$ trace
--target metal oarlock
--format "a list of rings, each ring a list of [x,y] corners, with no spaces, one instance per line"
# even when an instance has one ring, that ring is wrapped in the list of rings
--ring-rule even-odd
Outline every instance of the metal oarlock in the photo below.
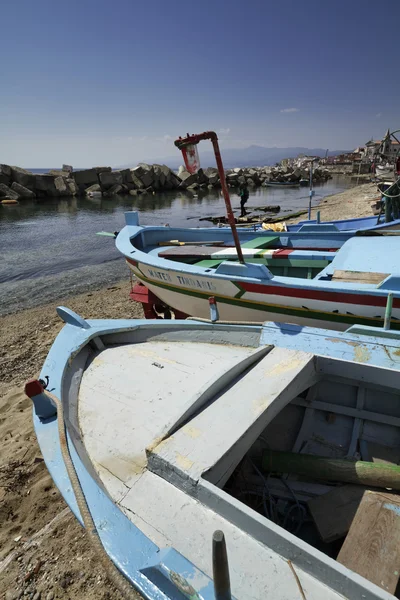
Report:
[[[212,547],[213,576],[215,600],[232,600],[230,585],[229,566],[225,538],[223,532],[219,530],[216,530],[213,535]]]

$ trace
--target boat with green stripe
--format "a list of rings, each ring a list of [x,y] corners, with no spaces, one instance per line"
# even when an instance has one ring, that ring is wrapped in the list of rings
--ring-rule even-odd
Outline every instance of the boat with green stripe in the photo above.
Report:
[[[154,226],[140,227],[137,212],[126,213],[126,225],[116,237],[116,246],[125,257],[134,276],[149,291],[154,302],[172,308],[179,316],[186,315],[207,318],[209,314],[209,297],[215,298],[221,320],[261,322],[268,320],[286,322],[344,330],[354,323],[379,327],[383,325],[388,296],[393,297],[390,328],[400,329],[400,269],[398,262],[400,238],[396,236],[375,238],[350,236],[344,232],[288,233],[239,231],[239,236],[244,262],[239,263],[231,232],[228,228],[186,229]]]

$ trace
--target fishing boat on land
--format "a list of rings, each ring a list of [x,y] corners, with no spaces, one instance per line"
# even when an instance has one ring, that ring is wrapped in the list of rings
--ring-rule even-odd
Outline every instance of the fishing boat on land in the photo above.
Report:
[[[387,231],[400,230],[400,219],[395,219],[385,223],[385,215],[383,214],[379,216],[362,217],[350,219],[327,221],[308,220],[300,221],[299,223],[287,225],[286,229],[290,232],[299,232],[303,226],[315,225],[314,231],[318,231],[318,225],[326,231],[329,226],[332,231],[346,231],[350,232],[371,231],[382,232]]]
[[[266,187],[287,188],[297,188],[300,186],[300,182],[282,182],[270,181],[266,181],[265,184]]]
[[[241,231],[237,233],[244,262],[240,262],[230,228],[186,229],[166,227],[140,227],[137,212],[125,214],[127,224],[116,237],[116,247],[125,257],[132,275],[163,303],[185,316],[208,317],[209,298],[213,297],[218,306],[220,318],[224,320],[245,320],[255,322],[274,320],[344,330],[353,323],[379,326],[383,323],[388,294],[400,295],[400,272],[398,257],[400,250],[400,237],[377,236],[372,245],[369,237],[352,237],[343,243],[348,233],[328,230],[311,235],[306,225],[300,232],[289,233]],[[400,329],[400,298],[395,298],[393,303],[392,326]]]
[[[400,413],[400,344],[398,332],[356,326],[343,334],[282,324],[246,325],[189,321],[87,320],[62,307],[56,310],[65,323],[45,360],[39,380],[29,381],[24,389],[35,405],[33,416],[36,435],[49,472],[71,510],[84,525],[105,570],[125,598],[134,598],[131,586],[148,600],[283,599],[292,598],[339,600],[350,598],[390,600],[399,579],[399,505]]]

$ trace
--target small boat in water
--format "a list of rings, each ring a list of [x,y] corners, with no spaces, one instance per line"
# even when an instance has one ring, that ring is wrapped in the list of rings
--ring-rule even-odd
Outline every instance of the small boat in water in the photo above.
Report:
[[[147,600],[288,599],[296,598],[340,600],[344,598],[391,599],[399,578],[398,560],[399,500],[398,461],[400,457],[400,342],[398,333],[359,326],[341,334],[289,325],[268,323],[260,325],[209,323],[195,321],[85,320],[66,308],[56,310],[65,323],[44,363],[39,380],[28,381],[24,391],[34,402],[34,428],[45,462],[53,480],[78,520],[83,523],[104,567],[125,598],[134,598],[133,587]]]
[[[282,182],[270,181],[266,181],[265,184],[266,187],[287,188],[296,188],[300,186],[300,182]]]
[[[166,305],[187,316],[208,317],[209,297],[213,297],[218,306],[220,319],[262,322],[267,319],[344,330],[353,323],[379,326],[383,324],[387,299],[390,292],[397,294],[400,277],[400,267],[397,258],[400,252],[400,237],[377,237],[372,245],[369,238],[354,236],[343,243],[349,233],[333,230],[328,226],[314,234],[312,225],[305,225],[297,232],[265,232],[261,235],[250,231],[238,232],[244,263],[239,263],[230,228],[186,229],[163,227],[141,227],[138,223],[138,212],[125,214],[127,224],[116,237],[116,247],[125,257],[129,267],[137,280],[141,283]],[[392,322],[394,328],[400,328],[400,299],[395,298],[393,305]]]

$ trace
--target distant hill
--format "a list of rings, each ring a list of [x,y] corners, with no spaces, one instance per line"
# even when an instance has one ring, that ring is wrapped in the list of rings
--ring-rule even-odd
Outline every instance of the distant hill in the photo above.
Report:
[[[223,148],[221,150],[223,162],[225,168],[245,167],[258,166],[271,166],[285,158],[294,158],[301,154],[324,157],[327,149],[317,148],[293,147],[281,148],[275,147],[269,148],[261,146],[253,145],[246,148],[239,149]],[[177,169],[183,162],[181,153],[177,151],[174,156],[152,159],[143,160],[142,162],[165,164],[173,169]],[[199,151],[202,167],[215,166],[215,158],[213,151],[202,151],[199,145]],[[329,156],[333,156],[344,153],[349,152],[349,150],[335,150],[327,152]],[[136,166],[135,164],[129,163],[119,168],[128,168]]]

